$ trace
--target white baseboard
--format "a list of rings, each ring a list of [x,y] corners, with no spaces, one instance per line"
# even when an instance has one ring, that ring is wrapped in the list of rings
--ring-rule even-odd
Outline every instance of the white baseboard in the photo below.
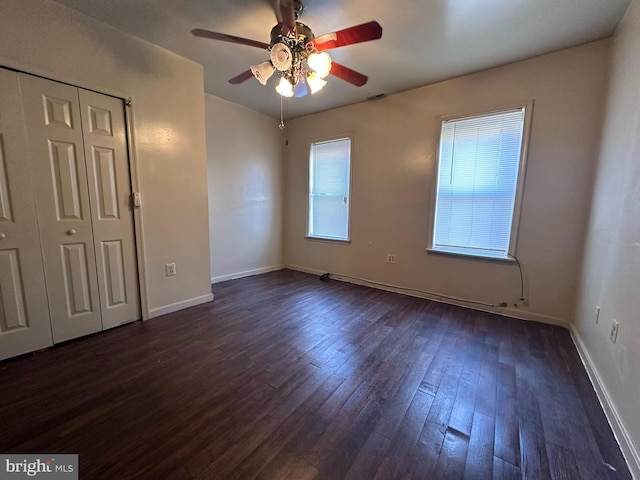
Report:
[[[319,270],[292,264],[286,264],[286,268],[288,269],[316,275],[321,275],[328,272],[325,270]]]
[[[472,303],[466,303],[464,300],[458,301],[441,297],[434,293],[421,292],[413,290],[407,289],[401,286],[382,285],[376,282],[365,279],[346,278],[337,273],[332,273],[334,279],[378,289],[406,295],[459,306],[485,312],[493,313],[507,317],[530,321],[534,321],[568,328],[570,324],[564,319],[553,316],[538,313],[516,308],[490,307]],[[296,265],[286,265],[286,268],[311,274],[320,275],[328,272]]]
[[[213,301],[214,297],[213,294],[208,294],[202,296],[178,302],[160,307],[154,308],[149,310],[149,319],[174,312],[194,306]]]
[[[593,362],[589,353],[577,330],[571,325],[570,333],[580,357],[584,365],[590,380],[594,388],[617,441],[626,460],[629,468],[634,479],[640,479],[640,455],[633,442],[615,406],[598,370]]]
[[[559,317],[529,311],[516,308],[509,307],[507,308],[500,308],[497,310],[486,310],[498,314],[513,318],[530,321],[534,321],[551,325],[559,326],[568,329],[570,324],[567,320]]]
[[[212,284],[221,282],[231,280],[237,279],[249,276],[281,270],[285,268],[285,265],[281,264],[280,265],[276,265],[243,271],[235,273],[211,277],[211,282]]]

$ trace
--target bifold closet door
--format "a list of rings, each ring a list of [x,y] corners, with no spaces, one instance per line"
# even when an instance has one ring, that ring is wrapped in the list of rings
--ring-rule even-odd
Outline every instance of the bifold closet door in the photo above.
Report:
[[[123,100],[85,90],[79,89],[84,144],[90,200],[101,307],[102,325],[105,330],[140,318],[139,293],[137,278],[135,240],[133,225],[133,217]]]
[[[115,98],[33,76],[0,69],[0,222],[0,360],[140,319],[139,293],[133,217],[123,101]]]
[[[27,146],[18,73],[0,69],[0,352],[0,360],[29,352],[52,345],[52,339],[48,307],[33,188],[27,153]]]
[[[20,74],[32,176],[36,192],[36,200],[53,338],[56,343],[102,330],[91,216],[80,111],[77,88],[25,74]]]

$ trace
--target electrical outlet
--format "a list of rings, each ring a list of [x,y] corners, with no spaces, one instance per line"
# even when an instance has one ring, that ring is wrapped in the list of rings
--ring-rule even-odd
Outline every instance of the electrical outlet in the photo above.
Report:
[[[601,307],[597,306],[595,308],[595,324],[597,325],[599,322],[600,308]]]
[[[615,344],[617,339],[619,327],[619,324],[617,320],[613,319],[612,322],[610,332],[610,340]]]
[[[174,263],[167,263],[169,264],[165,264],[165,272],[167,277],[176,275],[176,264]]]
[[[387,254],[387,262],[390,263],[395,264],[396,262],[396,255],[394,254]]]

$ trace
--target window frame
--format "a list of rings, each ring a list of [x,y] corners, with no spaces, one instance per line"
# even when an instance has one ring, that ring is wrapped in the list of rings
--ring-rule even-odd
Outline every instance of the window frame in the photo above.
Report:
[[[344,133],[310,140],[307,145],[306,191],[307,203],[306,209],[305,238],[310,240],[333,243],[346,244],[351,244],[351,230],[352,180],[353,166],[354,136],[352,133]],[[310,234],[310,228],[311,200],[311,175],[312,149],[315,144],[326,143],[349,139],[348,177],[347,214],[347,235],[346,239]]]
[[[527,165],[534,101],[530,100],[513,106],[507,106],[492,110],[469,113],[454,114],[438,117],[436,121],[434,155],[431,186],[432,190],[432,204],[430,210],[428,232],[428,244],[426,251],[430,254],[461,257],[471,259],[500,262],[515,262],[517,250],[526,177]],[[520,109],[524,110],[522,137],[518,172],[515,193],[511,227],[506,255],[490,255],[481,251],[473,252],[471,248],[449,249],[434,246],[435,226],[438,191],[438,181],[441,145],[442,127],[444,122],[454,120],[461,120],[487,116],[515,111]]]

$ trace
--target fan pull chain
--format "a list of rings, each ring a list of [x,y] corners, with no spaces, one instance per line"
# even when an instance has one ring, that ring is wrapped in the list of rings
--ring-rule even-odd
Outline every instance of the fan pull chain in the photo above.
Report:
[[[286,127],[284,122],[283,115],[283,103],[284,99],[282,95],[280,95],[280,120],[279,129],[282,131],[284,131]]]

